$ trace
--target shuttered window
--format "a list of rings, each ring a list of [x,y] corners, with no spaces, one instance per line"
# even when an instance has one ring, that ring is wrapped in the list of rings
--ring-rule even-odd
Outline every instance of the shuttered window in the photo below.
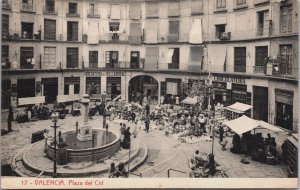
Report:
[[[56,47],[44,47],[44,63],[43,68],[48,68],[48,69],[52,68],[56,68]]]
[[[179,2],[169,2],[168,9],[168,16],[170,17],[174,16],[178,16],[180,15],[180,11],[179,6],[180,6]]]
[[[159,52],[159,48],[157,47],[146,47],[146,54],[144,70],[157,70],[158,62]]]
[[[121,15],[121,12],[120,5],[111,5],[110,16],[111,19],[120,19]]]
[[[226,0],[215,0],[217,1],[216,5],[217,7],[215,8],[219,9],[222,8],[226,8]]]
[[[168,41],[171,42],[178,41],[179,35],[179,23],[180,23],[177,19],[175,22],[175,20],[173,21],[169,21],[169,32]]]
[[[292,32],[292,15],[293,9],[292,5],[289,5],[285,6],[281,6],[280,11],[280,25],[281,33],[288,33]]]
[[[78,41],[78,22],[67,22],[67,40],[70,41]]]
[[[67,68],[78,68],[79,60],[78,48],[67,48]]]
[[[192,14],[198,14],[203,13],[203,0],[192,0],[191,6],[192,12]]]
[[[280,73],[283,74],[292,74],[293,64],[293,48],[291,44],[287,44],[285,45],[280,45],[280,62],[281,60],[280,69]]]
[[[142,33],[141,30],[141,23],[139,22],[131,22],[130,25],[129,43],[132,44],[140,44],[141,42]]]
[[[2,36],[5,36],[9,35],[9,15],[6,15],[2,14]]]
[[[234,50],[234,72],[246,72],[246,47],[235,47]]]
[[[255,66],[266,66],[266,59],[268,56],[268,46],[259,46],[255,48],[256,52],[255,53]]]
[[[44,21],[44,39],[47,40],[56,40],[56,20],[52,20],[46,19]]]
[[[266,11],[261,11],[257,13],[258,15],[258,28],[257,35],[268,35],[269,33],[269,12],[268,10]]]
[[[89,68],[97,68],[98,66],[98,51],[89,51]]]
[[[130,2],[130,11],[129,18],[132,19],[140,19],[141,17],[141,4],[136,2],[132,2],[131,4]]]
[[[77,14],[77,3],[69,3],[69,14]]]
[[[157,3],[149,2],[150,3],[146,3],[146,17],[158,17],[158,7]]]
[[[34,56],[34,48],[32,47],[21,47],[20,50],[20,68],[23,69],[32,69],[33,67],[32,60]]]

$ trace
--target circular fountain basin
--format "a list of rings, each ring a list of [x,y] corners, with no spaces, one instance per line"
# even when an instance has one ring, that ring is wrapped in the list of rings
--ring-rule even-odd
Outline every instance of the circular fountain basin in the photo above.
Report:
[[[59,149],[61,148],[56,148],[58,163],[61,159],[61,157],[66,157],[67,162],[78,162],[95,161],[104,160],[114,154],[119,150],[120,146],[120,136],[117,132],[103,130],[99,129],[93,129],[94,139],[86,141],[80,141],[77,139],[77,135],[75,131],[70,131],[62,133],[61,137],[66,144],[65,148]],[[54,157],[54,147],[51,142],[47,142],[47,154],[52,160]]]

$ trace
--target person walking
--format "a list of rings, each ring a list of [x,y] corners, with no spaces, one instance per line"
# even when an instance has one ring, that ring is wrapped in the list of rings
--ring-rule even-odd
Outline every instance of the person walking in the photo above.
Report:
[[[149,126],[150,128],[149,124],[150,126],[150,121],[149,117],[146,117],[145,124],[145,129],[148,134],[149,131]]]
[[[223,142],[224,129],[222,125],[221,124],[219,128],[220,142]]]

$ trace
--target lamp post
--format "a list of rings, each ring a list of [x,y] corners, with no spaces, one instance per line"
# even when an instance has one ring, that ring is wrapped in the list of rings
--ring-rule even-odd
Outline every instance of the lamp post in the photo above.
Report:
[[[54,111],[51,116],[51,119],[54,124],[54,126],[50,126],[54,128],[54,143],[53,141],[54,147],[54,157],[53,162],[54,160],[53,173],[53,178],[56,178],[57,176],[57,167],[56,152],[57,141],[56,138],[56,129],[60,126],[57,126],[58,117],[58,113],[54,110]]]
[[[105,92],[102,96],[102,101],[104,105],[103,116],[103,128],[105,128],[106,124],[106,94]]]

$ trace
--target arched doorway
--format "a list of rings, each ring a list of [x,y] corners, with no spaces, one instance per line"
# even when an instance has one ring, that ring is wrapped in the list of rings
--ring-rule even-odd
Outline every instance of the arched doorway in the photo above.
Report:
[[[158,102],[158,81],[154,78],[152,76],[144,75],[138,75],[140,76],[136,76],[130,79],[129,84],[129,88],[128,92],[129,102],[135,102],[140,103],[142,100],[144,96],[150,97],[150,104],[157,104]]]

